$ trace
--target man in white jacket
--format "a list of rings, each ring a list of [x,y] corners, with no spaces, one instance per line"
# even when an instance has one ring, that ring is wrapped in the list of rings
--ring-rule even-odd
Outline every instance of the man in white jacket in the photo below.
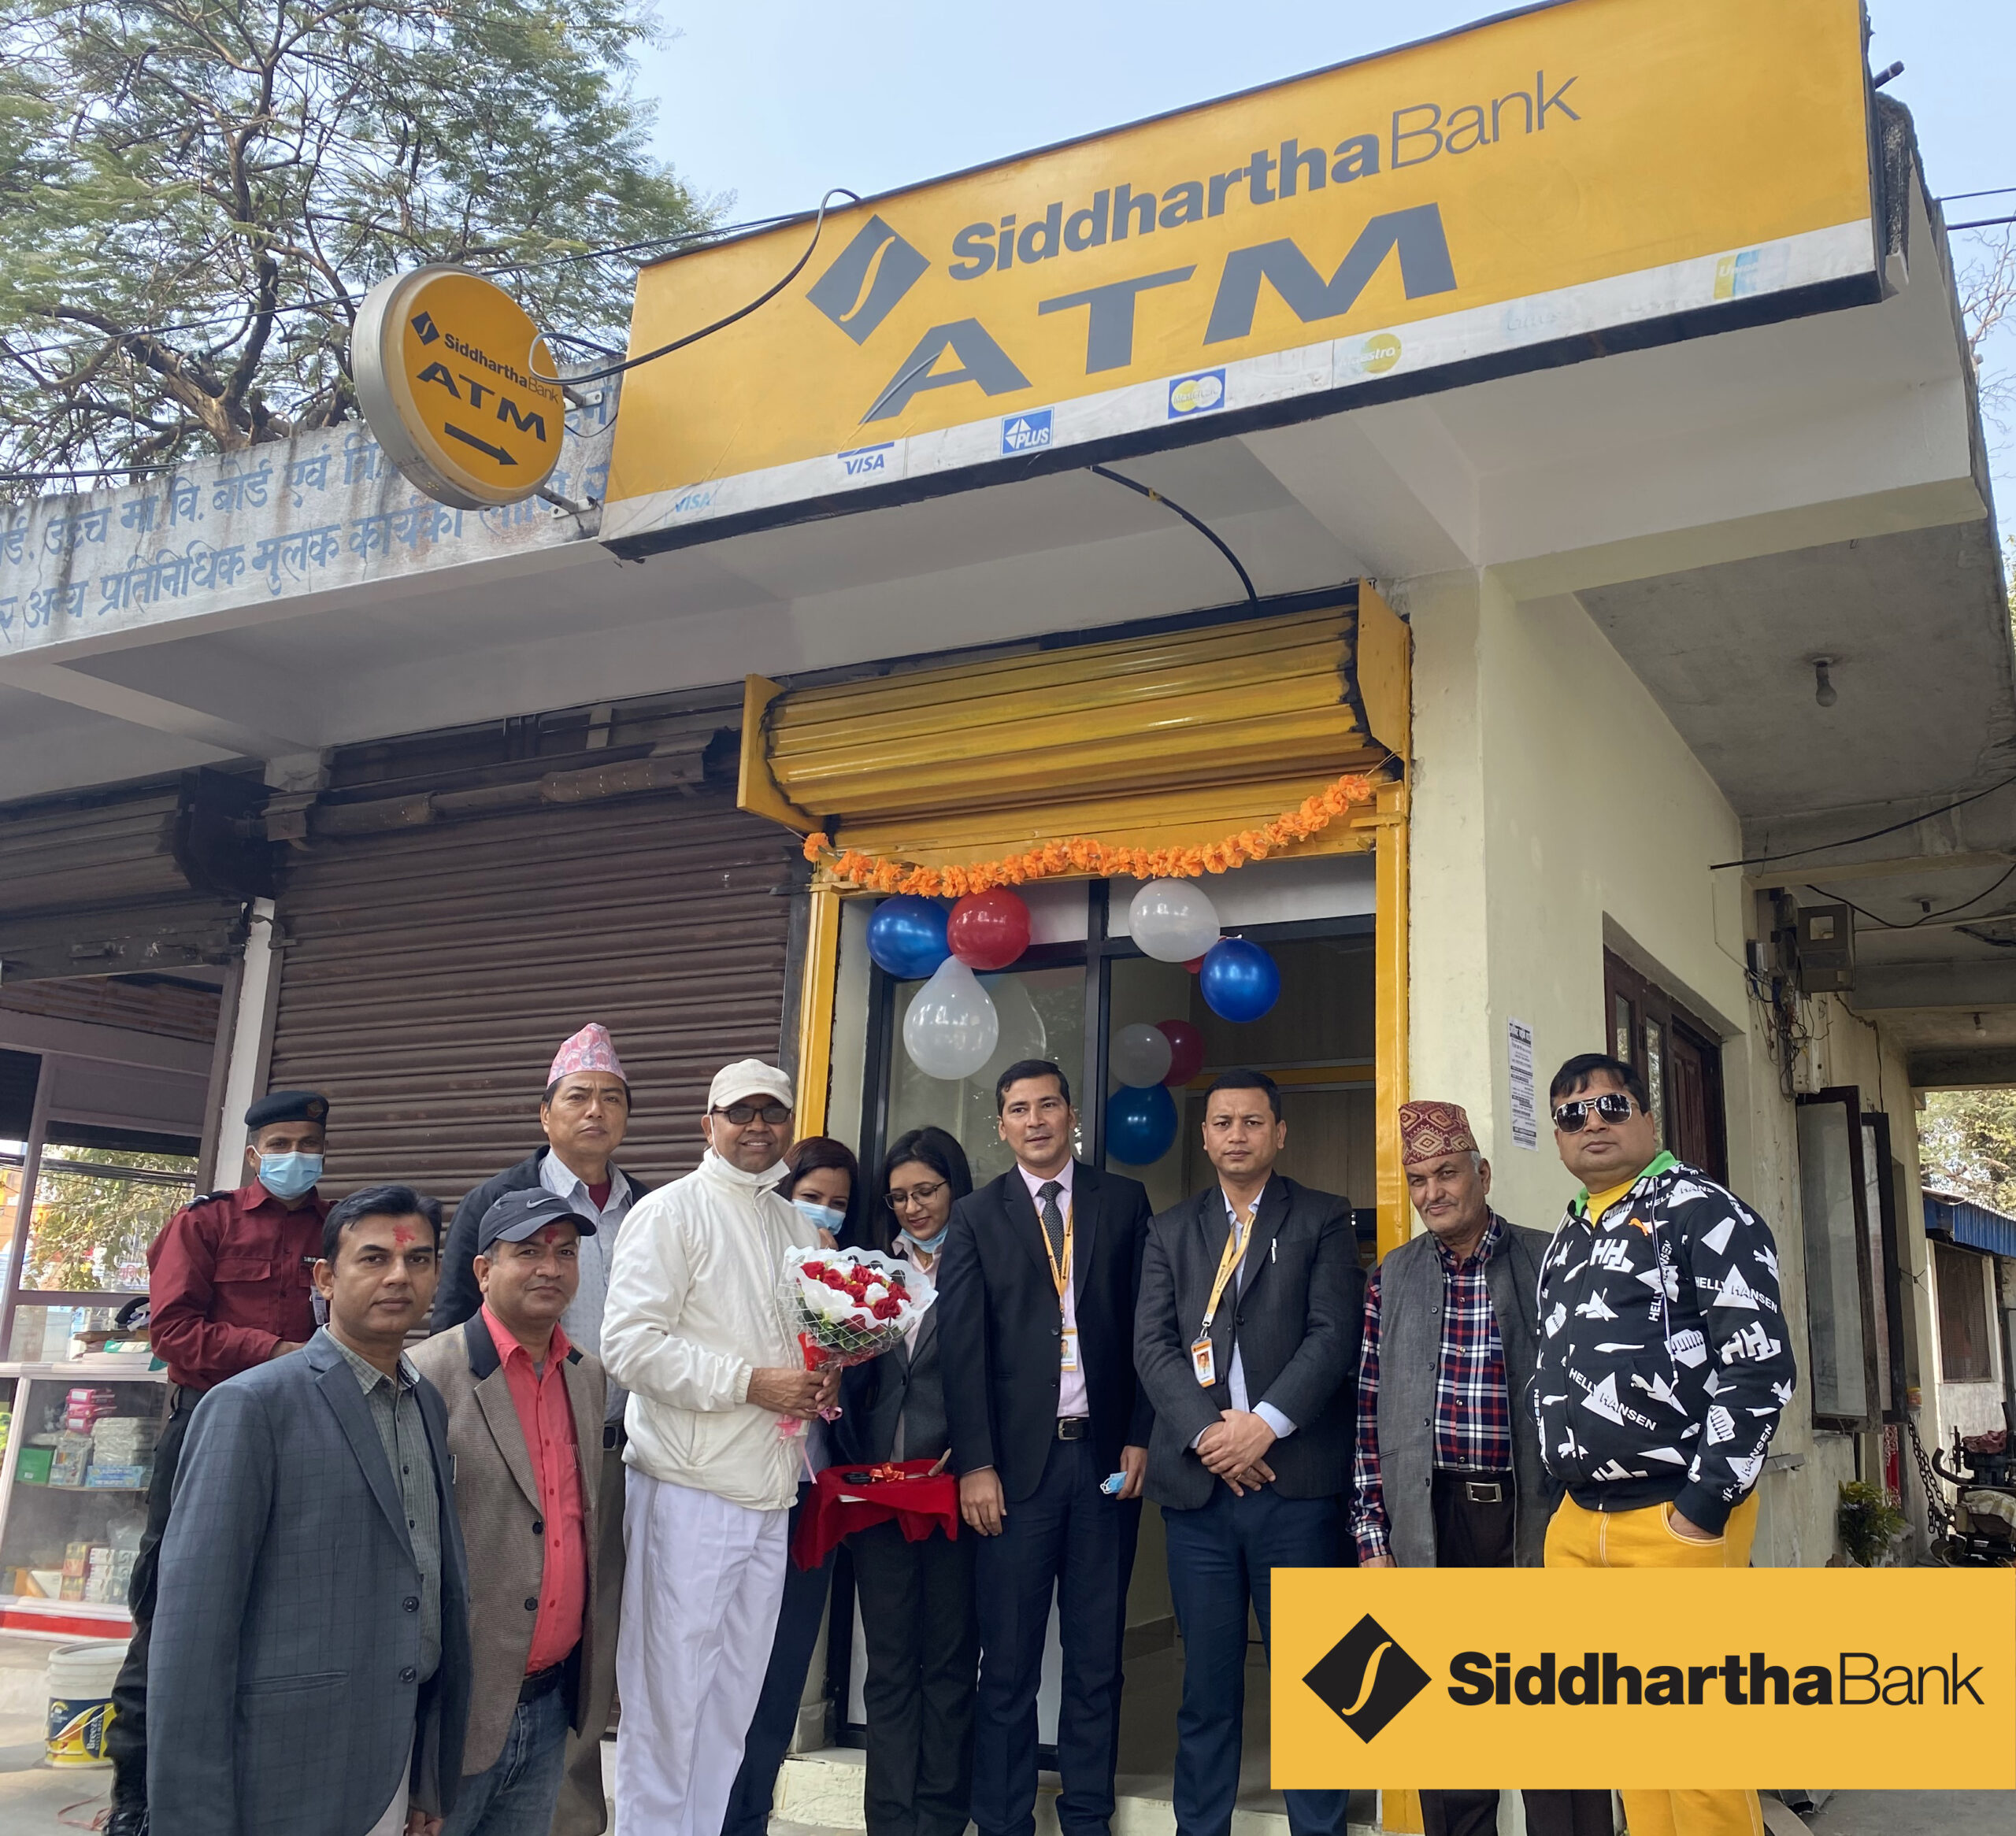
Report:
[[[617,1667],[617,1828],[662,1836],[718,1836],[771,1648],[784,1579],[788,1511],[796,1497],[802,1441],[780,1432],[786,1419],[807,1420],[833,1401],[838,1373],[809,1374],[773,1298],[788,1249],[809,1235],[803,1219],[776,1191],[791,1136],[792,1085],[780,1070],[747,1059],[724,1068],[713,1079],[702,1129],[709,1149],[696,1172],[650,1194],[630,1212],[611,1264],[601,1350],[612,1380],[628,1390],[626,1562]]]

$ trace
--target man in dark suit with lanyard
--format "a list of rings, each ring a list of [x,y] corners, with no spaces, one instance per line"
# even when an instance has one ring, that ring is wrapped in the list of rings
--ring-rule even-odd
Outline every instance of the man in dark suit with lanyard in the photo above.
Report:
[[[1351,1212],[1343,1197],[1305,1188],[1273,1171],[1287,1138],[1277,1087],[1262,1073],[1232,1070],[1220,1075],[1206,1095],[1203,1144],[1217,1177],[1205,1191],[1157,1216],[1149,1228],[1137,1323],[1136,1367],[1155,1414],[1149,1491],[1163,1510],[1171,1588],[1185,1655],[1173,1792],[1178,1836],[1229,1836],[1240,1782],[1250,1608],[1270,1642],[1272,1571],[1339,1564],[1353,1451],[1353,1374],[1359,1356],[1363,1286]],[[1291,1836],[1343,1836],[1348,1793],[1336,1790],[1285,1793]]]
[[[1016,1155],[1016,1167],[959,1202],[952,1212],[938,1294],[946,1405],[964,1524],[982,1538],[976,1559],[982,1659],[976,1717],[973,1817],[982,1836],[1032,1836],[1036,1790],[1037,1697],[1053,1594],[1062,1623],[1062,1697],[1058,1718],[1059,1820],[1065,1836],[1104,1836],[1114,1812],[1122,1644],[1152,1415],[1135,1380],[1132,1341],[1149,1204],[1141,1185],[1073,1160],[1074,1114],[1066,1077],[1054,1063],[1031,1060],[1010,1065],[996,1084],[999,1134]]]

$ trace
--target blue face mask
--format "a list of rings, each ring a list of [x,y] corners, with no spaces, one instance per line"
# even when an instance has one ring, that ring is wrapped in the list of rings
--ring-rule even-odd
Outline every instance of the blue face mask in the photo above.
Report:
[[[794,1199],[791,1201],[795,1208],[818,1229],[837,1234],[845,1221],[846,1213],[844,1209],[833,1208],[809,1199]]]
[[[280,1154],[261,1154],[258,1181],[272,1196],[287,1201],[300,1197],[313,1187],[323,1172],[324,1159],[321,1155],[295,1152]]]
[[[902,1233],[903,1240],[913,1250],[924,1254],[935,1256],[939,1252],[949,1233],[949,1219],[947,1224],[942,1227],[935,1236],[927,1239],[921,1238],[906,1228]]]

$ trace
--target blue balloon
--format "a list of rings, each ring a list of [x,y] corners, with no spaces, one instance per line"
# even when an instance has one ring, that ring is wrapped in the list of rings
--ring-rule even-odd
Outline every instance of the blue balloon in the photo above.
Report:
[[[1207,1005],[1218,1016],[1233,1023],[1251,1022],[1264,1016],[1275,1005],[1280,991],[1280,970],[1272,957],[1262,946],[1241,938],[1224,938],[1207,953],[1199,971],[1199,989]]]
[[[1144,1087],[1122,1087],[1109,1098],[1106,1111],[1106,1144],[1108,1159],[1128,1164],[1143,1167],[1158,1161],[1170,1149],[1177,1131],[1177,1116],[1174,1102],[1166,1086],[1159,1084]]]
[[[899,894],[881,901],[869,920],[867,935],[868,948],[873,961],[887,972],[902,979],[924,979],[932,975],[951,954],[947,938],[948,910],[936,901],[917,895]]]

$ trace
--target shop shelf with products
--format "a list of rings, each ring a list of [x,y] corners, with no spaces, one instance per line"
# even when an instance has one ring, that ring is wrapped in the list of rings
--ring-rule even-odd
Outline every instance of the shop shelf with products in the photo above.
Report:
[[[170,1394],[163,1372],[149,1371],[144,1354],[98,1353],[52,1364],[0,1364],[0,1394],[11,1397],[12,1413],[3,1466],[0,1464],[0,1628],[72,1635],[114,1635],[127,1624],[126,1590],[146,1520],[146,1497],[155,1439],[165,1420]]]

